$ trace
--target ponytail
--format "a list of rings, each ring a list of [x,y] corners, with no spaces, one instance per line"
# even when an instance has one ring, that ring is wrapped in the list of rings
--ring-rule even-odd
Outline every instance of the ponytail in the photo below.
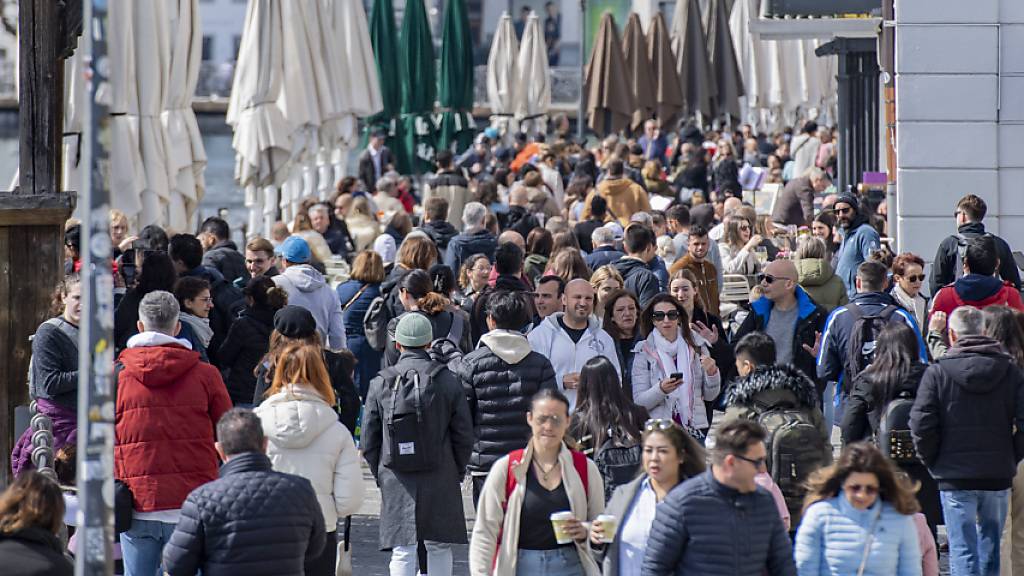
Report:
[[[430,292],[424,297],[417,299],[417,308],[431,317],[445,310],[450,304],[449,300],[436,292]]]

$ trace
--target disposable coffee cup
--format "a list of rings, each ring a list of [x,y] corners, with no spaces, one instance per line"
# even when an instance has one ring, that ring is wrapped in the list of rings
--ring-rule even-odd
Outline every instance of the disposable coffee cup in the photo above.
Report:
[[[596,522],[600,522],[603,533],[602,542],[607,543],[613,543],[617,528],[617,519],[614,515],[601,514],[596,518]]]
[[[572,512],[566,511],[552,513],[550,517],[555,538],[558,544],[562,545],[572,543],[573,539],[567,530],[568,522],[574,519]]]

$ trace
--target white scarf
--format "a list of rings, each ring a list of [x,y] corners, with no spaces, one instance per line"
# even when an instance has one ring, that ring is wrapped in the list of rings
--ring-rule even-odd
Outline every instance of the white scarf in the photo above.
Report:
[[[179,319],[183,322],[187,323],[202,344],[204,348],[208,347],[213,335],[213,331],[209,322],[209,318],[201,318],[186,312],[180,312]]]
[[[895,284],[892,291],[892,295],[897,302],[913,314],[917,322],[922,330],[926,330],[927,327],[923,324],[925,317],[925,299],[919,295],[916,297],[912,297],[904,291],[899,284]]]
[[[680,329],[674,342],[668,342],[656,328],[652,332],[657,355],[666,378],[673,373],[678,372],[682,374],[682,384],[670,393],[666,401],[672,409],[673,416],[677,414],[683,425],[692,425],[693,417],[693,374],[691,348],[684,338]]]

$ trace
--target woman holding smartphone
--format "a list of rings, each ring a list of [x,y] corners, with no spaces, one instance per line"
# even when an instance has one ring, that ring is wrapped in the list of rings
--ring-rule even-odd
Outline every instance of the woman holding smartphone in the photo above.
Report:
[[[688,317],[682,304],[671,295],[659,293],[648,305],[641,315],[641,333],[647,337],[636,346],[632,374],[633,397],[637,404],[647,409],[652,418],[670,419],[681,425],[689,434],[702,443],[711,424],[703,402],[714,400],[720,391],[721,376],[715,362],[710,355],[707,340],[691,331]]]

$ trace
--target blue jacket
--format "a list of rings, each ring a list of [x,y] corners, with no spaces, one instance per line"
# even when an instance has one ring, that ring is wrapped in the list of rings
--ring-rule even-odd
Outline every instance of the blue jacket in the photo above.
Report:
[[[755,492],[741,493],[718,482],[709,470],[672,490],[658,508],[650,534],[642,568],[643,576],[695,575],[710,576],[784,576],[796,574],[791,545],[773,498],[768,491],[758,486]]]
[[[849,298],[853,299],[856,293],[855,281],[857,268],[861,263],[865,262],[872,251],[880,248],[880,237],[876,230],[866,222],[851,230],[841,230],[843,240],[837,252],[837,259],[835,273],[844,282]]]
[[[357,298],[356,296],[366,283],[356,280],[350,280],[339,285],[336,289],[340,303],[343,308],[343,320],[347,337],[364,335],[363,319],[372,301],[381,294],[380,289],[380,284],[369,284]]]
[[[470,233],[464,232],[452,237],[445,252],[443,262],[451,268],[457,276],[463,261],[478,253],[484,254],[492,263],[497,245],[497,238],[486,229],[481,229]]]
[[[668,270],[664,261],[660,256],[656,256],[650,261],[649,261],[647,266],[655,275],[659,281],[660,291],[665,292],[669,291],[669,275]]]
[[[821,347],[817,361],[817,377],[824,382],[844,382],[844,361],[847,355],[849,341],[854,323],[852,315],[846,313],[850,306],[857,305],[862,307],[865,314],[877,314],[889,305],[899,305],[890,294],[871,292],[855,294],[849,304],[837,308],[828,316],[822,336]],[[901,308],[890,318],[894,321],[900,319],[906,322],[914,331],[919,347],[920,360],[924,363],[928,362],[927,348],[912,314]],[[841,396],[837,392],[836,399]]]
[[[802,576],[837,575],[857,575],[861,564],[869,532],[874,528],[863,576],[920,576],[922,572],[922,560],[913,516],[900,514],[890,504],[879,499],[870,509],[862,510],[854,509],[841,490],[838,495],[830,499],[818,502],[807,509],[797,532],[794,555],[798,574]]]
[[[585,257],[585,262],[591,271],[595,271],[599,268],[605,265],[611,264],[623,257],[625,254],[611,246],[602,246],[597,248]]]

